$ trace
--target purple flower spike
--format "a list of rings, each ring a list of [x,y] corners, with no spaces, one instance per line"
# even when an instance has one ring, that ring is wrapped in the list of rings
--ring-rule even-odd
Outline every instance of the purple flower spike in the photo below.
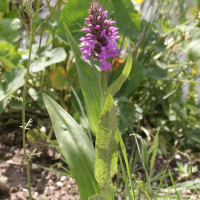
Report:
[[[120,38],[121,37],[115,34],[119,33],[117,32],[118,28],[112,27],[111,26],[116,22],[111,19],[107,18],[108,11],[104,11],[102,5],[101,6],[99,2],[96,2],[96,0],[92,0],[92,2],[90,2],[90,9],[88,10],[88,14],[89,14],[88,18],[85,18],[86,24],[89,28],[84,28],[81,30],[86,32],[86,37],[82,37],[80,38],[81,44],[80,43],[82,53],[85,54],[83,59],[87,60],[91,57],[93,59],[98,59],[101,64],[100,63],[100,68],[105,71],[111,68],[111,64],[108,61],[109,58],[118,56],[120,52],[120,50],[117,45],[116,40]]]

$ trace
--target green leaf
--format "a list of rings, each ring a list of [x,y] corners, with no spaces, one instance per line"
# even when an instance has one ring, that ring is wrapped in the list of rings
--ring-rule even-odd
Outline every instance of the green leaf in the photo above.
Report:
[[[5,0],[1,0],[0,3],[0,12],[6,12],[7,10],[7,2],[9,1]]]
[[[116,18],[117,25],[119,28],[119,32],[128,37],[136,37],[141,26],[141,19],[140,14],[136,11],[134,9],[133,2],[132,4],[131,0],[112,0],[114,6]]]
[[[125,90],[126,94],[130,93],[136,89],[140,84],[141,82],[145,77],[147,73],[146,69],[143,66],[139,61],[133,61],[132,68],[129,76],[126,82],[127,82]]]
[[[107,94],[112,94],[110,95],[114,96],[116,92],[120,89],[122,85],[129,75],[131,70],[132,64],[132,58],[131,53],[129,53],[125,67],[121,74],[114,83],[113,83],[109,86],[107,90]]]
[[[111,190],[110,185],[112,176],[114,175],[117,169],[118,151],[118,144],[119,140],[118,131],[118,125],[115,105],[111,95],[109,95],[102,110],[99,122],[97,135],[96,136],[96,143],[95,150],[96,154],[95,165],[95,176],[102,189],[102,195],[105,199],[109,199],[109,194],[110,196]]]
[[[20,29],[22,25],[22,24],[20,20],[21,19],[16,18],[14,19],[0,19],[0,40],[5,40],[13,44],[14,43],[20,39],[22,35],[22,31],[18,29]]]
[[[63,22],[65,23],[72,35],[76,42],[78,43],[80,38],[85,35],[85,32],[81,31],[82,27],[83,25],[84,27],[85,22],[84,18],[86,18],[88,17],[88,13],[89,5],[91,0],[68,0],[63,9],[56,34],[64,41],[67,43],[68,43],[68,39],[66,36],[65,30],[63,26]],[[110,11],[108,14],[112,11],[113,11],[113,6],[111,1],[107,0],[100,0],[100,2],[103,6],[104,11],[105,10],[109,10]]]
[[[135,199],[134,195],[135,197],[134,192],[133,183],[130,170],[128,160],[126,149],[125,145],[121,136],[119,132],[118,135],[119,133],[119,139],[121,148],[125,162],[129,178],[129,180],[131,187],[132,195],[132,199]]]
[[[44,102],[50,116],[55,133],[57,139],[62,152],[73,175],[76,181],[81,197],[81,199],[86,200],[91,196],[100,193],[100,189],[94,175],[94,169],[95,153],[94,148],[92,144],[87,136],[80,127],[74,119],[60,106],[53,100],[49,97],[43,93]]]
[[[24,74],[26,73],[26,69],[22,68],[18,68],[16,67],[9,72],[5,72],[4,77],[5,82],[3,85],[1,82],[0,87],[0,101],[1,101],[10,95],[19,88],[24,85]]]
[[[164,51],[166,47],[165,43],[164,45],[165,41],[165,38],[164,37],[160,37],[156,42],[154,46],[153,46],[156,52],[159,53]]]
[[[125,171],[123,163],[120,154],[119,156],[121,169],[122,169],[123,180],[125,184],[126,189],[128,194],[129,199],[132,200],[132,194],[131,196],[130,188],[128,182],[127,175]]]
[[[67,84],[66,76],[64,67],[60,66],[58,66],[55,71],[54,71],[50,73],[50,77],[52,84],[56,89],[61,90],[65,89]]]
[[[147,73],[148,71],[147,75],[152,78],[157,80],[161,80],[165,77],[167,76],[168,70],[169,69],[165,69],[158,67],[160,66],[152,65],[154,66],[149,66],[147,69]]]
[[[64,48],[59,47],[51,50],[47,50],[46,47],[42,47],[38,55],[33,63],[31,64],[30,69],[33,72],[38,72],[44,70],[45,68],[46,67],[51,65],[57,63],[64,61],[66,57],[66,53],[64,49]],[[33,60],[34,59],[38,49],[38,44],[34,44],[32,48],[33,48],[32,51],[31,60]]]
[[[101,88],[99,78],[96,73],[94,68],[93,68],[86,62],[81,58],[79,48],[77,44],[72,36],[69,31],[66,25],[64,24],[66,32],[67,37],[71,48],[74,54],[74,55],[76,62],[76,66],[79,80],[82,91],[84,98],[87,110],[89,125],[92,132],[96,135],[99,118],[101,110]]]
[[[135,135],[140,141],[141,145],[141,149],[142,153],[141,152],[142,160],[143,164],[144,162],[145,172],[147,172],[148,168],[148,156],[147,145],[144,139],[142,139],[142,137],[140,135],[136,134]]]
[[[87,200],[104,200],[104,199],[101,195],[97,194],[96,195],[89,197],[89,199]]]
[[[15,68],[15,67],[18,63],[21,57],[18,53],[16,47],[11,44],[7,42],[3,41],[1,42],[0,43],[0,61],[3,67],[7,68],[5,69],[7,70]]]
[[[156,154],[157,154],[158,146],[158,133],[157,133],[154,139],[153,144],[153,148],[154,146],[153,150],[153,154],[151,158],[150,165],[150,174],[149,172],[150,176],[149,177],[151,178],[153,168],[155,160]]]

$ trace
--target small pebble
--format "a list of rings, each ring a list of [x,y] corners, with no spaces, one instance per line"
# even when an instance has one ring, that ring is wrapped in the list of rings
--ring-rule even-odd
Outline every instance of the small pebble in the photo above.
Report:
[[[40,129],[40,131],[46,133],[46,127],[42,126]]]
[[[60,180],[62,182],[67,180],[67,176],[62,176]]]
[[[183,195],[191,195],[192,194],[191,190],[187,189],[184,189],[182,192]]]
[[[34,192],[34,196],[33,194],[34,198],[37,198],[39,194],[38,192]]]
[[[176,154],[175,157],[177,160],[181,160],[181,156],[178,154]]]
[[[24,187],[22,191],[27,192],[29,190],[25,188]]]
[[[56,183],[57,186],[62,187],[63,185],[64,184],[60,181]]]
[[[54,181],[53,183],[53,180],[49,179],[48,184],[49,185],[53,185]]]
[[[36,164],[32,163],[32,169],[38,169],[38,166]]]

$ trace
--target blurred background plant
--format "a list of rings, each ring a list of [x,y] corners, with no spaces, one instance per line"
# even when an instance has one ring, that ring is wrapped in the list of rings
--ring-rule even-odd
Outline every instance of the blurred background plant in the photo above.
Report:
[[[113,82],[121,73],[126,62],[128,42],[132,50],[133,63],[131,72],[128,78],[114,98],[118,116],[120,132],[126,144],[131,174],[135,174],[141,170],[140,158],[135,138],[128,136],[134,132],[144,138],[148,148],[153,145],[153,139],[159,130],[158,153],[163,156],[175,156],[177,151],[190,151],[193,159],[200,150],[200,69],[200,32],[199,13],[200,1],[174,0],[145,0],[141,2],[130,0],[108,0],[100,1],[110,17],[115,20],[121,36],[118,42],[118,46],[122,50],[120,56],[113,60],[109,76],[109,83]],[[63,22],[65,22],[75,40],[79,44],[79,38],[84,34],[81,30],[88,10],[89,0],[70,0],[66,1],[60,0],[50,19],[42,25],[42,31],[37,32],[34,41],[31,58],[33,62],[30,67],[30,74],[28,82],[26,117],[33,119],[33,129],[27,133],[27,138],[30,144],[35,145],[39,142],[46,143],[56,146],[55,136],[42,99],[42,93],[45,93],[61,104],[64,109],[69,112],[85,131],[89,132],[86,110],[77,75],[75,61],[66,37]],[[22,95],[22,89],[28,56],[28,41],[29,34],[26,29],[26,24],[30,27],[30,20],[27,14],[20,9],[18,1],[2,0],[0,4],[0,124],[0,133],[8,132],[18,128],[21,123],[21,104],[19,100]],[[33,1],[33,10],[36,11],[47,3],[47,7],[39,11],[34,23],[38,25],[46,20],[49,13],[51,13],[56,1]],[[182,165],[177,162],[180,174],[190,171],[187,163]],[[99,71],[99,62],[91,61],[95,66]],[[140,182],[140,190],[146,195],[144,188]],[[120,174],[116,174],[116,180],[120,180]],[[41,127],[45,127],[45,134],[41,131]],[[119,171],[123,168],[119,164]],[[38,53],[40,39],[41,45]],[[162,182],[160,178],[162,174],[157,178]],[[152,172],[156,178],[156,173]],[[140,181],[140,176],[136,179]]]

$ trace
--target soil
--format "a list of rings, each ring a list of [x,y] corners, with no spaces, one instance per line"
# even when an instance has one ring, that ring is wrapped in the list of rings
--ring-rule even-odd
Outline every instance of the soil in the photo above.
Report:
[[[0,200],[25,200],[29,199],[26,169],[26,165],[24,161],[24,155],[22,145],[18,143],[22,139],[20,131],[16,131],[10,134],[0,134],[0,195]],[[36,164],[49,168],[55,163],[60,161],[59,159],[60,155],[53,153],[54,149],[49,148],[44,148],[37,151],[43,153],[40,155],[34,156],[30,163],[31,173],[31,187],[33,199],[41,200],[45,199],[50,196],[52,196],[49,200],[59,200],[80,199],[77,186],[74,179],[68,176],[61,175],[57,173],[50,171],[45,170],[37,166]],[[27,144],[27,154],[30,155],[34,148]],[[59,167],[59,163],[56,170],[63,171]],[[14,133],[15,137],[11,137]],[[5,144],[1,144],[2,140]]]
[[[73,178],[65,175],[42,169],[35,164],[48,168],[55,164],[54,169],[63,172],[61,165],[68,169],[68,166],[60,160],[60,155],[51,147],[42,145],[30,144],[30,143],[26,145],[28,157],[32,153],[35,148],[37,148],[37,152],[41,152],[43,154],[35,155],[30,162],[31,176],[31,187],[33,199],[38,200],[46,200],[47,196],[51,200],[57,200],[80,199],[77,186]],[[2,133],[0,131],[0,200],[28,200],[29,198],[28,191],[26,165],[24,158],[24,154],[22,146],[22,132],[20,129],[16,131],[9,131]],[[184,163],[188,163],[187,156],[177,154],[168,167],[173,175],[174,180],[178,180],[177,183],[183,182],[190,179],[200,179],[200,172],[193,173],[193,177],[179,178],[179,173],[175,170],[177,161],[180,161]],[[156,158],[155,167],[158,173],[168,162],[172,156],[165,157],[159,154]],[[196,191],[187,190],[183,190],[182,194],[196,197],[193,199],[198,199]],[[136,173],[137,181],[145,178],[145,171],[141,169]],[[193,165],[197,165],[200,170],[200,155],[197,153],[193,159]],[[118,193],[118,199],[124,199],[124,190]],[[171,183],[170,177],[166,177],[165,180],[170,187]],[[127,142],[129,143],[128,147],[133,142],[131,138]],[[159,182],[154,181],[153,185],[158,186]],[[143,168],[139,162],[139,167]],[[119,184],[116,188],[120,188]],[[128,155],[130,154],[128,149]]]

